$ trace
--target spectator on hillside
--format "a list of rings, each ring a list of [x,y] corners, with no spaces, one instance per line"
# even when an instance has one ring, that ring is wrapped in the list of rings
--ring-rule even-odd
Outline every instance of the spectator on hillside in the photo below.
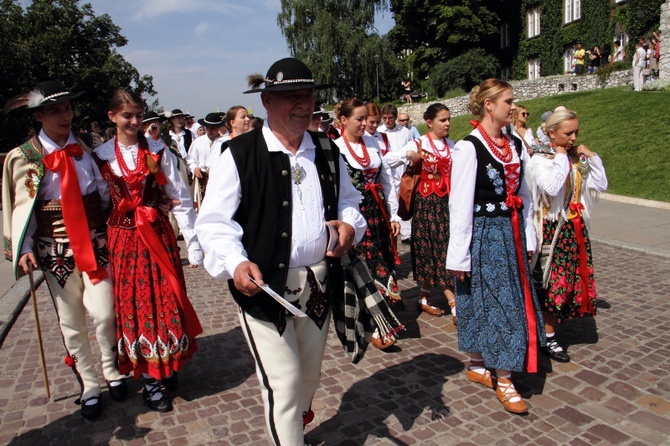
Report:
[[[407,103],[411,103],[413,102],[411,92],[412,94],[412,82],[410,79],[406,79],[402,81],[402,85],[404,89],[405,97]]]
[[[614,43],[615,50],[614,52],[610,57],[609,61],[610,63],[614,62],[623,61],[625,56],[625,51],[621,44],[622,43],[618,40],[617,39]]]
[[[541,119],[542,123],[538,128],[536,133],[538,142],[542,145],[549,145],[550,141],[545,129],[545,123],[548,118],[552,113],[551,111],[546,111],[541,115]]]
[[[595,44],[592,51],[587,51],[590,60],[589,65],[589,73],[593,74],[596,69],[600,67],[602,57],[599,46]]]
[[[644,83],[644,79],[642,71],[645,67],[646,63],[646,52],[641,42],[636,42],[636,50],[633,59],[632,63],[633,71],[633,79],[634,91],[641,91]]]
[[[586,53],[581,43],[577,43],[577,49],[574,54],[575,61],[575,74],[580,75],[584,74],[584,70]]]

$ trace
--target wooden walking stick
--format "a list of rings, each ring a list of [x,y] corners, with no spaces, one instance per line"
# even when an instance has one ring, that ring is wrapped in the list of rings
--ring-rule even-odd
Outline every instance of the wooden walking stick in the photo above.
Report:
[[[30,285],[31,298],[33,306],[38,342],[44,381],[47,398],[50,398],[50,391],[45,358],[39,318],[33,274],[33,269],[29,261],[29,271],[28,273]]]

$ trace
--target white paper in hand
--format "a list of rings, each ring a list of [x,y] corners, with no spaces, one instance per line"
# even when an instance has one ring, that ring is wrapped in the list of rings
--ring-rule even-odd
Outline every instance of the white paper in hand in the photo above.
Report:
[[[278,294],[267,285],[262,285],[257,282],[249,275],[247,276],[250,280],[278,302],[285,308],[294,315],[298,317],[307,317],[307,315],[284,298]]]

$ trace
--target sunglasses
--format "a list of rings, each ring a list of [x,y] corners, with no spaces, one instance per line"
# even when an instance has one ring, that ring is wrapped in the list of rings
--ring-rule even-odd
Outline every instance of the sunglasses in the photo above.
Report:
[[[521,112],[520,114],[525,117],[528,117],[529,115],[529,113],[527,112]]]
[[[399,122],[407,122],[410,120],[408,119],[398,119]]]

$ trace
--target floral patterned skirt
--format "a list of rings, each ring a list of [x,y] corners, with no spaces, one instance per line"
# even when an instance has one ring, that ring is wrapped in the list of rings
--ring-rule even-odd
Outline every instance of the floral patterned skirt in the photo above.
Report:
[[[449,240],[449,203],[448,196],[440,197],[434,194],[425,197],[420,194],[416,194],[415,201],[414,216],[412,220],[411,257],[414,279],[420,285],[426,285],[430,287],[454,287],[453,275],[446,271],[446,259]]]
[[[366,263],[375,282],[381,293],[392,305],[401,299],[395,276],[395,259],[391,243],[391,237],[381,210],[369,191],[362,191],[363,199],[360,204],[360,210],[367,223],[367,228],[363,238],[354,248],[356,254]]]
[[[108,231],[111,268],[113,281],[117,329],[118,364],[120,373],[125,374],[133,372],[136,379],[144,372],[159,380],[180,369],[184,363],[197,349],[195,341],[186,335],[184,315],[176,295],[161,268],[151,257],[150,252],[141,239],[136,229],[125,229],[109,226]],[[173,230],[167,218],[161,214],[153,226],[174,267],[180,282],[185,285],[179,250]]]
[[[481,353],[487,367],[521,372],[525,370],[525,362],[528,345],[528,335],[523,285],[520,280],[516,250],[511,219],[507,216],[486,217],[480,216],[474,218],[471,248],[471,277],[462,282],[457,280],[455,284],[455,290],[458,315],[458,334],[459,350],[469,353]],[[544,345],[545,339],[544,324],[539,302],[534,289],[530,284],[537,328],[536,332],[529,335],[537,336],[539,345]],[[528,262],[524,262],[527,280],[531,282],[531,277]]]
[[[552,261],[550,267],[549,280],[543,303],[544,310],[555,315],[558,323],[568,319],[583,316],[580,311],[583,298],[582,283],[579,271],[579,249],[572,220],[563,224],[554,249]],[[588,277],[587,294],[593,305],[593,310],[591,314],[596,315],[596,286],[593,267],[591,245],[587,229],[582,219],[582,226],[586,252]],[[558,222],[549,221],[545,219],[543,223],[543,244],[551,245]]]

